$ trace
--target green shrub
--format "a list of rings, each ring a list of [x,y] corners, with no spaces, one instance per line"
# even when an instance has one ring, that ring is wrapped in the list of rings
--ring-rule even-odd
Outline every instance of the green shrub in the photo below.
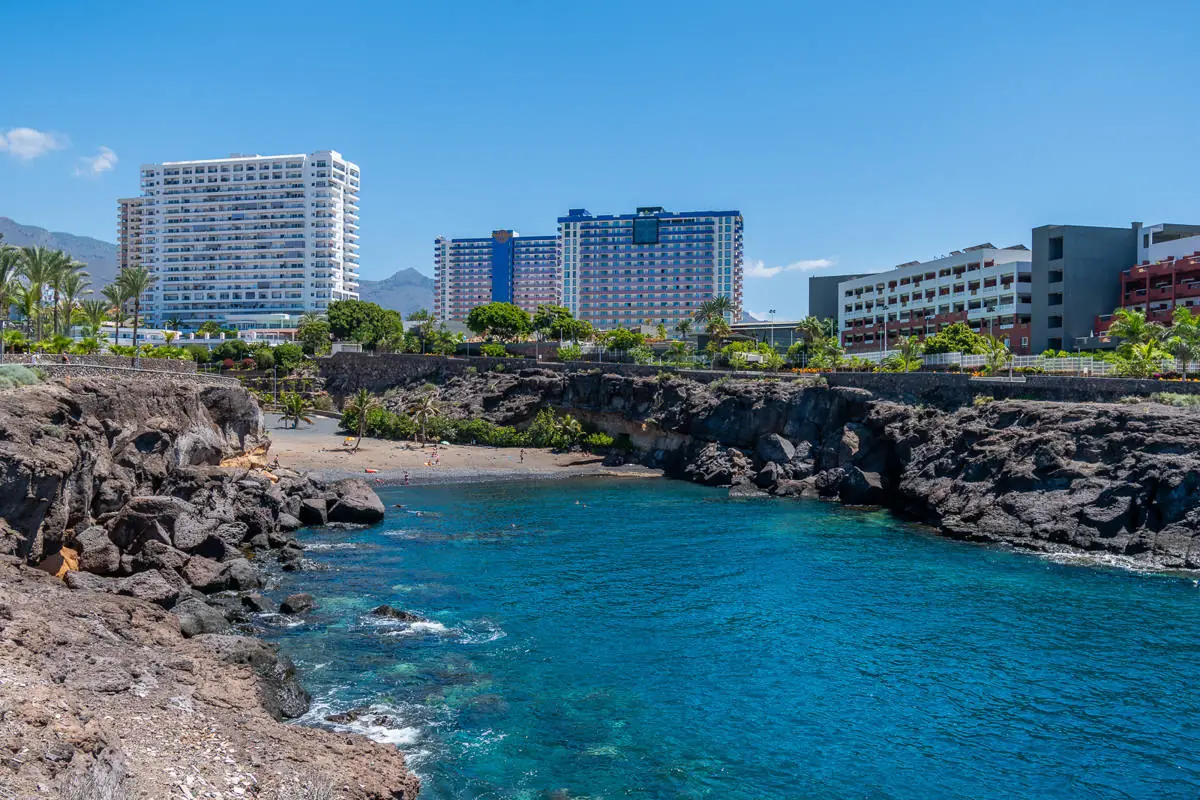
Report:
[[[973,405],[976,407],[982,407],[994,401],[993,396],[979,394],[974,396],[973,401]]]
[[[293,342],[287,342],[277,345],[273,350],[274,361],[280,368],[290,371],[300,364],[303,360],[303,350],[302,346]]]
[[[41,375],[25,366],[17,365],[0,365],[0,390],[35,384],[41,380]]]
[[[482,344],[480,350],[484,356],[496,358],[509,356],[503,344],[494,343]]]
[[[582,359],[583,351],[581,346],[575,343],[562,346],[558,349],[558,357],[559,361],[577,361]]]
[[[321,392],[314,395],[312,399],[313,409],[321,411],[333,411],[333,401],[330,395],[325,392]]]
[[[276,362],[274,354],[269,346],[263,346],[253,351],[252,356],[257,368],[261,370],[272,370],[275,366]]]
[[[210,356],[210,351],[206,346],[198,344],[188,344],[183,346],[183,349],[192,360],[199,364],[208,363]]]
[[[1172,406],[1185,408],[1200,407],[1200,395],[1164,392],[1150,394],[1149,401]]]
[[[602,432],[596,432],[585,435],[580,443],[586,451],[592,452],[612,448],[615,442],[613,437]]]

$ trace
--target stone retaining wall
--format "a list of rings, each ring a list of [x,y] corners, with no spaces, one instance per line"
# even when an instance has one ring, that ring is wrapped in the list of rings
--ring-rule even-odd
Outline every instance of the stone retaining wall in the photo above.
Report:
[[[727,370],[681,370],[650,365],[619,363],[537,361],[531,358],[453,357],[411,354],[378,354],[342,352],[319,360],[321,377],[325,379],[327,391],[341,397],[363,387],[378,394],[398,384],[423,380],[439,382],[472,369],[482,372],[500,369],[508,371],[536,368],[565,372],[600,370],[605,373],[632,376],[654,376],[665,370],[677,372],[697,381],[706,383],[732,377],[768,377],[760,372],[735,373]],[[771,374],[770,378],[795,379],[790,373]]]
[[[196,374],[197,364],[191,360],[150,358],[142,357],[140,362],[144,370],[189,374]],[[93,366],[130,368],[132,358],[128,356],[98,355],[69,355],[69,364]],[[3,357],[3,363],[43,367],[49,365],[62,363],[62,355],[39,354],[35,365],[31,363],[31,356],[27,354],[14,354],[6,353]]]
[[[28,366],[41,372],[49,378],[88,377],[130,377],[142,381],[161,381],[165,380],[218,385],[240,385],[236,379],[212,374],[177,372],[153,369],[142,369],[138,370],[134,368],[70,363],[45,364],[41,362],[33,366],[26,362],[22,366]],[[143,359],[143,364],[150,360]]]
[[[1127,396],[1144,396],[1157,392],[1200,394],[1200,382],[1189,382],[1142,379],[1031,375],[1019,382],[973,379],[969,374],[942,372],[886,373],[840,372],[824,374],[830,385],[863,388],[880,397],[904,402],[954,406],[970,404],[978,394],[1001,399],[1025,399],[1078,402],[1112,402]],[[440,382],[471,369],[482,372],[499,368],[509,372],[536,367],[561,372],[599,370],[607,374],[634,376],[653,376],[664,370],[658,366],[585,362],[542,362],[524,358],[453,357],[401,354],[342,353],[320,360],[321,374],[330,393],[342,397],[362,387],[379,394],[396,385],[421,381]],[[723,370],[669,370],[703,383],[732,378],[788,380],[813,377],[788,373],[734,372]]]

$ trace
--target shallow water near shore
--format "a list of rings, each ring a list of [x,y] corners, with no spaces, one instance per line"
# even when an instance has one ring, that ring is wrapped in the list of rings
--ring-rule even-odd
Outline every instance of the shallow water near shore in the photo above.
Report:
[[[817,502],[729,500],[723,493],[678,482],[583,479],[559,482],[473,484],[385,489],[386,521],[366,530],[304,533],[310,558],[328,569],[281,575],[276,594],[311,591],[319,607],[304,619],[262,621],[267,634],[296,660],[315,701],[307,722],[364,705],[373,713],[345,726],[402,747],[424,782],[422,797],[431,798],[910,798],[1183,798],[1200,794],[1199,591],[1190,579],[1081,566],[938,538],[886,516]],[[404,623],[367,614],[380,603],[420,613],[427,622]]]

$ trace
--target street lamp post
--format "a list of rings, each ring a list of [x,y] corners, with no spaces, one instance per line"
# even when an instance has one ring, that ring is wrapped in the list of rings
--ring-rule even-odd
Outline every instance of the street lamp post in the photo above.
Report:
[[[775,347],[774,342],[774,322],[775,314],[777,313],[775,308],[770,308],[769,312],[770,344],[773,351]]]
[[[886,306],[882,307],[883,317],[883,325],[881,358],[886,358],[887,354],[887,333],[888,315],[890,312],[890,308]]]

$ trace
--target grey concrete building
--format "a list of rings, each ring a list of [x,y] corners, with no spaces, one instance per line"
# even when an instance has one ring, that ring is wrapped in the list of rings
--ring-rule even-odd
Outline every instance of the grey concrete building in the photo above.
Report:
[[[838,283],[863,277],[868,273],[842,275],[814,276],[809,278],[808,314],[823,320],[831,320],[836,324],[838,317],[840,301],[838,290]]]
[[[1095,343],[1094,334],[1096,316],[1110,313],[1120,305],[1120,272],[1136,263],[1141,222],[1126,228],[1059,225],[1040,226],[1032,231],[1032,296],[1031,353],[1038,354],[1048,349],[1063,350],[1087,349]]]

